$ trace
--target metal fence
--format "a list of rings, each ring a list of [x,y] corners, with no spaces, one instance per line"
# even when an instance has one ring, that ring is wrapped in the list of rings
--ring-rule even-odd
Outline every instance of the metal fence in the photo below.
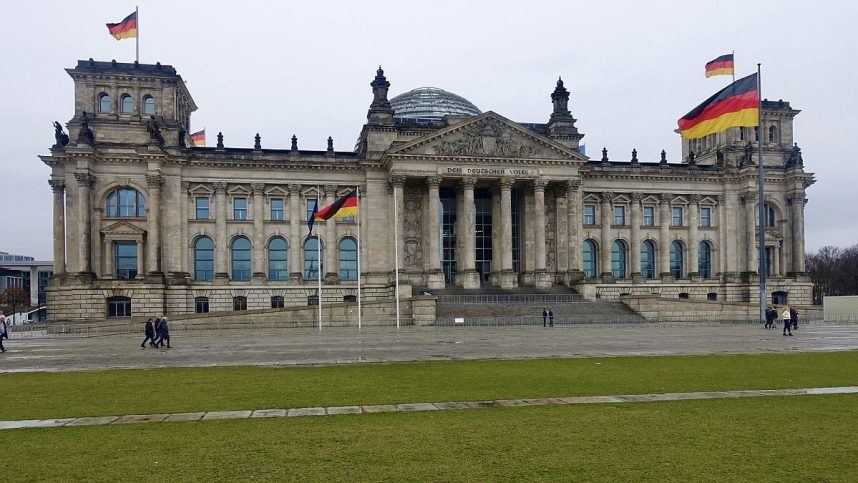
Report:
[[[445,294],[437,296],[437,301],[439,304],[446,303],[454,304],[455,303],[467,304],[471,303],[475,304],[486,303],[532,303],[536,304],[549,303],[571,303],[584,302],[583,296],[579,294]]]

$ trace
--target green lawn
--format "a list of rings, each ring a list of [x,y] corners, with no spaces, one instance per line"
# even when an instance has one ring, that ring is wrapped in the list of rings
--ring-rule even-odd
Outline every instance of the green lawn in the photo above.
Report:
[[[30,373],[0,374],[3,396],[0,400],[0,420],[83,416],[246,409],[499,399],[585,395],[602,395],[744,389],[766,389],[858,385],[858,352],[794,354],[601,358],[400,363],[394,364],[356,364],[341,366],[276,368],[256,367],[226,367],[96,371],[92,372]]]
[[[435,481],[574,480],[632,481],[647,480],[718,481],[853,481],[858,471],[858,395],[832,395],[618,404],[524,407],[433,412],[171,423],[0,431],[0,473],[5,481],[30,480],[132,481],[137,480],[301,480],[324,481],[431,480]]]

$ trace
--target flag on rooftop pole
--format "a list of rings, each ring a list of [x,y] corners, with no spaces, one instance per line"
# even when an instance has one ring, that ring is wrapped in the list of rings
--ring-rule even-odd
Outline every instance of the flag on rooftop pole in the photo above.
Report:
[[[205,129],[202,130],[194,133],[193,132],[190,136],[194,147],[205,147]]]
[[[705,67],[705,77],[707,78],[720,75],[734,75],[734,53],[719,56],[706,64]]]
[[[139,33],[138,8],[135,8],[135,11],[126,17],[121,21],[117,23],[107,23],[106,25],[111,36],[118,40],[129,38],[135,38],[136,40],[135,50],[136,54],[136,59],[139,63]]]
[[[683,139],[692,139],[723,131],[731,127],[743,126],[748,127],[758,126],[759,122],[760,103],[758,85],[758,74],[753,74],[736,81],[716,93],[678,120],[678,127]]]

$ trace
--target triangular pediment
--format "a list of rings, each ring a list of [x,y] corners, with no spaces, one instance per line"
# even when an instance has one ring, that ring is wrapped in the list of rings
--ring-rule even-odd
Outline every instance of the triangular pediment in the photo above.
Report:
[[[466,119],[429,134],[414,139],[389,151],[388,155],[414,155],[465,158],[498,158],[577,161],[586,161],[586,157],[575,150],[525,128],[520,125],[493,112],[489,111],[477,116]]]
[[[145,234],[145,230],[141,229],[126,221],[120,221],[106,227],[101,232],[106,235],[129,235],[136,236]]]

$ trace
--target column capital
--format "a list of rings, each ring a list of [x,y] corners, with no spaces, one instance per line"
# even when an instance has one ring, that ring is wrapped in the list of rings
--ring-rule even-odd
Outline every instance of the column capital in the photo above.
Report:
[[[65,189],[66,185],[64,180],[58,179],[49,179],[47,183],[51,186],[53,193],[63,193]]]
[[[148,188],[153,189],[159,189],[164,183],[164,178],[159,174],[146,174],[146,180]]]
[[[690,195],[689,200],[691,204],[699,204],[702,198],[703,197],[699,194],[694,194]]]
[[[461,179],[460,182],[461,186],[465,189],[472,189],[474,188],[477,181],[476,177],[469,176]]]
[[[293,183],[287,185],[287,190],[289,191],[290,195],[300,195],[300,193],[302,186],[301,184]]]
[[[228,183],[224,181],[218,181],[213,183],[213,186],[216,194],[225,194],[227,189]]]
[[[326,196],[329,196],[336,197],[337,185],[333,184],[327,184],[323,186],[323,190]]]
[[[548,185],[548,179],[543,177],[539,177],[531,181],[531,183],[534,191],[544,191],[547,185]]]
[[[660,193],[659,195],[659,199],[662,204],[670,204],[674,196],[672,193]]]
[[[388,179],[388,183],[391,188],[397,187],[402,188],[404,185],[406,178],[404,175],[398,174],[391,174]]]
[[[431,188],[439,188],[441,182],[443,178],[440,176],[427,176],[426,181],[427,185]]]
[[[251,190],[253,194],[263,194],[263,192],[265,188],[265,183],[251,183]]]
[[[613,192],[603,192],[599,195],[601,195],[601,199],[602,203],[611,203],[614,197],[615,196]]]
[[[516,179],[508,177],[504,177],[500,179],[499,184],[501,190],[511,190],[512,187]]]
[[[186,192],[190,192],[190,188],[191,184],[189,181],[182,181],[181,184],[182,190]]]
[[[748,191],[740,194],[740,199],[742,203],[747,204],[751,204],[756,202],[758,198],[758,193],[755,191]]]
[[[565,181],[565,185],[567,193],[572,194],[578,191],[581,185],[581,179],[570,179]]]
[[[724,205],[726,202],[726,195],[722,194],[719,194],[717,197],[717,201],[718,205]]]
[[[792,193],[786,196],[786,200],[787,198],[787,203],[791,205],[800,203],[805,204],[807,203],[807,198],[804,192],[799,192],[797,193]]]
[[[94,176],[88,173],[82,172],[75,172],[74,176],[79,186],[88,188],[93,186],[95,180]]]
[[[634,192],[630,195],[633,203],[640,203],[644,197],[644,194],[640,192]]]

